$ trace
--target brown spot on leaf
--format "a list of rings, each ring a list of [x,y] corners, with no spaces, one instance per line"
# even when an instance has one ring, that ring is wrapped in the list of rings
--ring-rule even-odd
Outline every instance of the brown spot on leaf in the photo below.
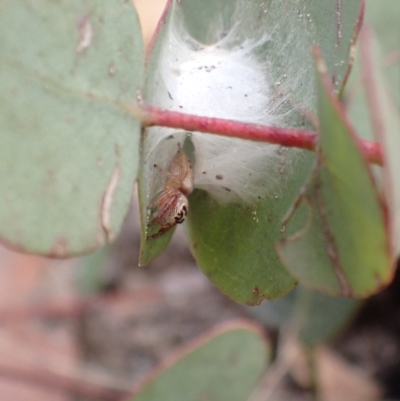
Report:
[[[219,174],[214,177],[218,180],[222,180],[223,179],[223,175]]]

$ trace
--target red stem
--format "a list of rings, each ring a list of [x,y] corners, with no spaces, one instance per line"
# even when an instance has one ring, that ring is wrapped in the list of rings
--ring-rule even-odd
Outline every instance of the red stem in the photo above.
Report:
[[[312,131],[278,127],[269,127],[261,125],[216,118],[200,116],[165,110],[148,104],[139,104],[142,123],[146,126],[159,126],[214,134],[281,145],[287,147],[294,147],[311,151],[315,151],[317,144],[317,133]],[[376,164],[382,165],[382,156],[380,144],[374,142],[360,139],[361,148],[368,162]]]

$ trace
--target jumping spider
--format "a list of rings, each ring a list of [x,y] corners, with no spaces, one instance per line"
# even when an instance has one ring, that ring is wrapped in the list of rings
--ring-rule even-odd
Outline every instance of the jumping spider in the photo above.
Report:
[[[162,191],[154,202],[150,205],[150,209],[155,211],[148,226],[160,225],[159,231],[154,234],[146,236],[147,240],[157,238],[168,231],[177,224],[182,223],[186,218],[188,211],[188,201],[186,197],[193,191],[193,184],[194,178],[192,166],[188,157],[178,142],[178,151],[171,161],[168,172],[162,169],[157,165],[154,165],[162,175],[166,175],[167,179]]]

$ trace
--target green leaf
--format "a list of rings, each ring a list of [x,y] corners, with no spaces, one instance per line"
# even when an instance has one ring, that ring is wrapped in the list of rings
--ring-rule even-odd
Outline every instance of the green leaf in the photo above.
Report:
[[[161,254],[168,245],[175,230],[172,229],[160,237],[150,240],[145,239],[148,233],[148,227],[150,216],[150,206],[154,201],[155,193],[149,194],[149,190],[150,186],[154,186],[154,177],[151,173],[154,168],[154,164],[160,165],[160,159],[154,156],[149,158],[147,153],[153,154],[153,150],[145,147],[148,130],[145,130],[142,139],[142,157],[139,174],[138,183],[138,191],[141,222],[141,242],[139,260],[139,265],[145,265],[149,263]],[[154,100],[153,96],[157,91],[158,81],[152,77],[154,73],[159,67],[158,60],[164,48],[164,42],[159,40],[150,44],[152,57],[150,59],[147,66],[147,78],[143,95],[146,100],[150,102]],[[169,1],[163,14],[159,22],[157,36],[162,37],[167,33],[171,22],[173,1]],[[171,155],[171,160],[177,149],[177,143],[184,142],[184,136],[180,135],[176,138],[172,138],[164,144],[164,151]],[[162,186],[158,177],[157,187],[158,193]],[[154,131],[161,132],[163,128],[153,128]]]
[[[379,3],[372,0],[366,0],[366,6],[365,23],[373,28],[380,41],[384,53],[394,52],[399,50],[400,43],[398,35],[393,35],[393,27],[397,26],[400,15],[400,3],[395,0],[387,0],[384,7],[380,7]]]
[[[355,314],[360,306],[361,302],[352,299],[332,297],[318,291],[314,291],[303,286],[299,286],[295,313],[293,317],[292,326],[298,333],[299,339],[304,345],[313,346],[323,343],[331,339],[340,332]]]
[[[356,48],[356,56],[354,64],[343,98],[343,103],[348,116],[356,130],[359,137],[366,140],[374,140],[374,136],[369,117],[369,111],[365,95],[365,88],[362,84],[361,72],[361,64],[359,54],[359,45]],[[379,173],[380,169],[378,170],[375,168]]]
[[[233,325],[222,327],[193,343],[182,352],[175,356],[172,361],[168,361],[158,369],[157,375],[144,385],[131,400],[138,401],[162,400],[167,401],[195,401],[199,400],[218,401],[243,401],[249,397],[267,367],[269,359],[269,348],[259,329],[243,323],[238,323]]]
[[[338,12],[335,2],[326,0],[315,3],[309,0],[298,0],[288,3],[254,0],[248,2],[215,0],[200,3],[193,0],[185,0],[171,4],[154,46],[148,69],[145,96],[147,102],[168,109],[196,114],[285,127],[312,128],[311,124],[299,111],[298,105],[312,114],[316,109],[313,63],[310,47],[316,41],[328,59],[331,78],[338,89],[346,71],[350,43],[358,16],[360,0],[342,2]],[[188,230],[193,252],[200,267],[215,285],[235,300],[256,305],[263,298],[273,299],[289,291],[295,284],[295,280],[288,274],[275,254],[274,243],[282,237],[282,218],[300,190],[314,163],[314,155],[276,146],[196,133],[180,132],[172,129],[152,128],[146,131],[143,142],[143,160],[140,182],[143,230],[148,224],[147,209],[157,191],[162,188],[163,181],[154,170],[154,163],[166,167],[176,152],[178,142],[191,142],[194,147],[195,191],[189,200]],[[159,254],[169,243],[170,233],[163,238],[147,241],[142,237],[142,263],[146,263]],[[292,229],[300,229],[307,217],[305,212]]]
[[[382,64],[380,67],[381,72],[385,77],[387,84],[387,88],[390,92],[390,96],[397,106],[400,107],[400,91],[398,91],[398,71],[400,60],[398,56],[400,48],[400,42],[398,36],[393,34],[393,27],[397,25],[400,18],[400,3],[395,0],[386,1],[384,8],[379,1],[367,0],[366,5],[365,21],[364,25],[371,27],[376,35],[383,53],[380,57]],[[359,135],[363,138],[373,140],[374,136],[370,119],[370,113],[367,103],[364,84],[362,86],[360,54],[358,50],[355,60],[355,67],[352,72],[347,90],[345,95],[346,109],[350,116],[352,122],[355,126]]]
[[[289,271],[303,283],[333,295],[357,297],[365,297],[378,290],[390,281],[393,271],[393,266],[390,262],[389,246],[384,218],[384,204],[375,188],[368,165],[361,152],[355,135],[348,123],[339,103],[330,91],[328,77],[324,73],[323,61],[318,57],[317,66],[321,75],[317,77],[319,101],[320,138],[319,143],[321,153],[318,165],[305,191],[299,199],[300,208],[308,209],[309,221],[302,231],[280,242],[278,250]],[[295,204],[294,209],[299,207]]]
[[[138,168],[140,125],[127,111],[135,102],[137,91],[142,86],[144,57],[140,27],[133,5],[129,2],[111,0],[106,2],[69,0],[51,1],[24,1],[0,0],[0,143],[0,236],[3,241],[23,251],[63,257],[86,252],[114,239],[119,231],[130,204],[132,191]]]
[[[257,319],[270,327],[282,328],[285,332],[291,332],[303,345],[312,346],[328,341],[338,334],[349,322],[355,315],[361,303],[361,301],[345,298],[332,297],[298,284],[293,290],[284,296],[271,302],[262,302],[260,306],[249,308],[249,313],[253,314]]]
[[[388,223],[390,228],[392,258],[394,263],[400,255],[400,181],[397,174],[400,170],[400,160],[398,156],[400,149],[400,115],[398,110],[395,105],[387,86],[383,67],[384,63],[381,50],[376,40],[368,29],[365,28],[360,38],[361,56],[363,68],[363,76],[369,110],[369,114],[375,137],[381,143],[384,162],[383,171],[383,179],[389,214]]]
[[[388,83],[393,83],[393,85],[389,85],[388,89],[397,107],[400,107],[400,91],[398,90],[399,82],[398,74],[400,61],[398,56],[400,49],[400,45],[399,36],[393,34],[393,29],[398,26],[398,22],[400,17],[400,3],[395,0],[386,1],[384,7],[380,7],[378,2],[371,0],[367,0],[366,14],[365,19],[367,25],[372,27],[377,36],[384,55],[384,72],[385,78]]]
[[[359,42],[364,46],[359,46],[351,81],[345,96],[346,102],[346,109],[360,136],[367,139],[376,140],[382,144],[384,163],[384,169],[374,169],[375,176],[379,179],[378,181],[384,189],[388,205],[389,216],[388,221],[390,228],[392,252],[394,258],[398,257],[400,245],[399,198],[399,191],[395,176],[399,168],[399,164],[397,155],[400,145],[398,141],[400,125],[398,108],[400,104],[400,100],[398,88],[398,73],[399,61],[398,54],[400,47],[400,43],[397,36],[393,34],[393,29],[400,17],[400,3],[395,1],[387,1],[384,7],[380,7],[375,1],[367,1],[364,31],[372,28],[376,39],[366,38],[371,35],[364,32],[361,36]]]
[[[277,298],[294,286],[295,282],[282,267],[274,248],[274,244],[277,239],[282,237],[284,228],[277,229],[276,225],[280,223],[279,219],[290,206],[290,201],[299,189],[294,176],[285,183],[286,197],[273,197],[259,202],[255,205],[244,205],[236,203],[221,206],[209,195],[204,191],[195,191],[189,199],[191,210],[188,221],[188,230],[191,247],[198,263],[211,282],[236,301],[253,305],[257,305],[264,296],[271,299]],[[306,171],[299,171],[304,174],[308,171],[308,165],[298,165]],[[301,226],[301,219],[299,219],[299,229]]]

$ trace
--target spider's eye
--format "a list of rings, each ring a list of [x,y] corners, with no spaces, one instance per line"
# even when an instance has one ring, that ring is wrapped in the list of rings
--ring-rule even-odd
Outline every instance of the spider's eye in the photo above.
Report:
[[[177,212],[174,218],[176,223],[178,224],[182,223],[185,219],[187,215],[188,209],[186,204],[184,204]]]

